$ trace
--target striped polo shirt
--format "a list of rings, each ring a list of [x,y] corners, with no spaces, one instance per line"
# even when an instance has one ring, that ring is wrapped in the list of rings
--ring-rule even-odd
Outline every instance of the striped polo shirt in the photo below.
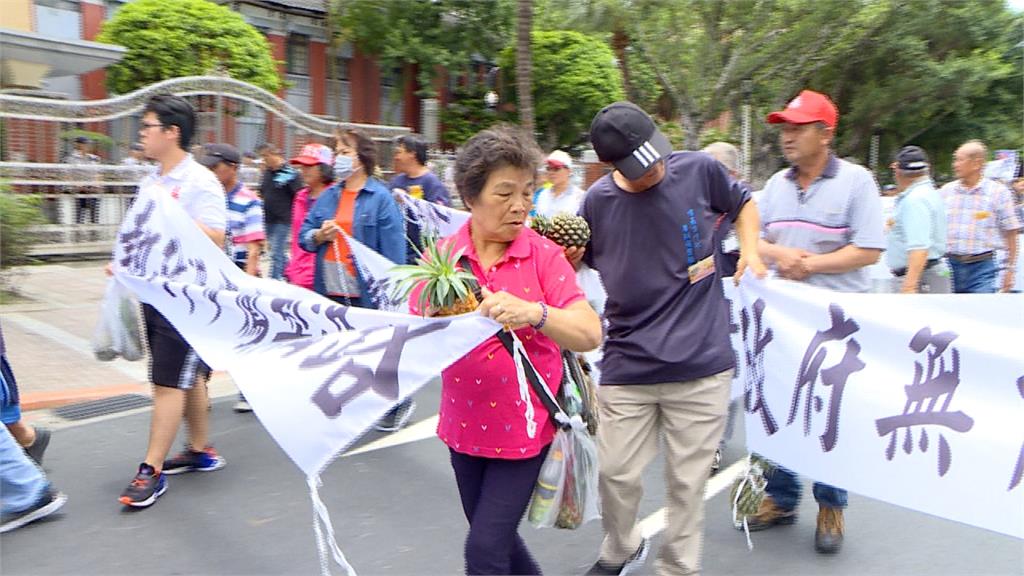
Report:
[[[831,253],[851,244],[863,248],[884,250],[886,246],[883,227],[882,207],[877,183],[869,171],[862,167],[831,156],[823,173],[805,189],[799,187],[796,167],[779,171],[769,179],[764,188],[758,205],[761,219],[762,237],[772,244],[805,250],[817,254]],[[808,284],[843,292],[869,292],[871,285],[868,267],[835,274],[813,274],[805,280]]]
[[[227,234],[230,239],[228,250],[234,262],[243,264],[247,261],[248,250],[247,243],[265,240],[263,205],[261,200],[255,193],[239,182],[227,195],[227,211],[228,219]]]

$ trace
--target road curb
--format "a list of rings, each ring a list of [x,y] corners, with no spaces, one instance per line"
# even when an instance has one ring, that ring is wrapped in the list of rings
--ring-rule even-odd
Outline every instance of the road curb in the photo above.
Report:
[[[102,399],[125,394],[136,394],[151,395],[151,385],[147,383],[132,383],[118,385],[49,391],[29,392],[20,390],[20,405],[23,412],[57,408],[75,403]],[[227,372],[221,371],[214,371],[209,379],[210,397],[220,397],[234,394],[236,390],[234,383]]]
[[[73,403],[102,399],[125,394],[142,394],[149,395],[149,386],[135,383],[109,386],[51,391],[29,392],[21,392],[20,397],[20,403],[22,411],[30,411],[57,408]]]

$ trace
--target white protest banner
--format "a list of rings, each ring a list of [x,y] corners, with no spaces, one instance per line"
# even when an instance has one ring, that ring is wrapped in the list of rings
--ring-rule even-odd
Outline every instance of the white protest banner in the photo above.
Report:
[[[316,492],[319,472],[399,400],[405,398],[500,329],[499,325],[479,315],[439,319],[420,318],[406,314],[345,307],[302,288],[245,275],[202,233],[170,195],[141,191],[123,222],[114,250],[114,277],[135,292],[140,300],[157,308],[211,367],[229,371],[270,434],[309,479],[314,506],[330,534],[329,520]],[[337,562],[348,569],[332,538],[329,542]]]
[[[837,293],[783,280],[757,280],[748,275],[738,291],[725,284],[733,299],[734,344],[740,357],[748,448],[810,478],[880,500],[1024,539],[1024,435],[1024,356],[1020,352],[1021,327],[1024,323],[1024,295],[893,295]]]
[[[408,304],[406,299],[398,299],[394,298],[397,281],[393,276],[391,271],[396,265],[387,258],[358,241],[349,235],[344,234],[348,243],[356,266],[367,287],[368,296],[379,310],[402,312],[408,311]]]
[[[445,237],[455,234],[469,218],[469,213],[421,199],[414,198],[403,190],[398,189],[394,190],[406,219],[414,223],[420,227],[423,234],[441,237]]]
[[[1017,171],[1018,161],[1018,154],[1016,150],[996,150],[994,154],[996,158],[992,161],[986,162],[984,169],[984,177],[1008,181],[1012,180]]]

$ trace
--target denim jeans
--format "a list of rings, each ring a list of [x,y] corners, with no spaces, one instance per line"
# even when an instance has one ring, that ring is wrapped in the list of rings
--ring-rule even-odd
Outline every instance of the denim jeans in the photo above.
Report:
[[[798,476],[790,470],[775,464],[776,468],[769,475],[766,491],[772,498],[777,506],[784,510],[792,510],[797,507],[801,499],[802,487]],[[837,508],[843,508],[847,506],[848,496],[847,491],[816,481],[813,486],[813,494],[816,501],[822,506]]]
[[[290,224],[284,223],[272,223],[266,225],[266,236],[271,259],[270,278],[280,280],[284,279],[284,271],[287,261],[286,252],[289,246],[291,238],[291,228]]]
[[[4,425],[0,425],[0,494],[4,495],[0,501],[0,512],[7,514],[20,512],[29,508],[42,497],[48,484],[47,480],[43,473],[26,454]]]
[[[996,266],[994,258],[967,264],[957,262],[950,257],[949,262],[952,274],[954,293],[996,293]]]

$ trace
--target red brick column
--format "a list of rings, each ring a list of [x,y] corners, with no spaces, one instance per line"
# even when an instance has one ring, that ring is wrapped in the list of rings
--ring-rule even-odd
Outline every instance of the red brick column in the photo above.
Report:
[[[101,3],[94,3],[88,0],[80,2],[81,30],[81,38],[88,41],[96,40],[106,16],[105,6]],[[106,87],[106,70],[96,70],[79,76],[83,100],[98,100],[108,98]],[[87,130],[109,134],[109,124],[104,122],[87,124],[81,127]]]
[[[285,79],[286,68],[284,63],[286,58],[286,37],[278,34],[267,34],[266,37],[270,45],[272,58],[276,61],[281,62],[278,65],[278,73],[283,82]],[[284,124],[273,114],[267,111],[266,116],[266,124],[265,139],[267,143],[273,144],[279,148],[283,149],[285,140],[284,135]],[[285,88],[283,87],[277,93],[278,97],[285,98]]]
[[[55,163],[60,162],[59,146],[60,146],[58,123],[21,119],[7,119],[5,122],[6,144],[3,156],[4,161],[22,160],[30,162],[38,162]]]
[[[309,70],[311,94],[311,110],[312,114],[322,115],[326,113],[327,74],[326,43],[321,42],[311,41],[309,44]]]
[[[416,93],[419,88],[417,77],[418,73],[418,64],[407,63],[403,68],[403,111],[404,125],[410,128],[415,132],[421,132],[421,113],[420,100]]]
[[[589,162],[584,164],[585,169],[583,189],[587,189],[595,182],[611,170],[611,166],[600,162]]]
[[[356,50],[353,55],[350,68],[351,104],[351,121],[359,123],[378,123],[380,119],[380,70],[375,60]]]

